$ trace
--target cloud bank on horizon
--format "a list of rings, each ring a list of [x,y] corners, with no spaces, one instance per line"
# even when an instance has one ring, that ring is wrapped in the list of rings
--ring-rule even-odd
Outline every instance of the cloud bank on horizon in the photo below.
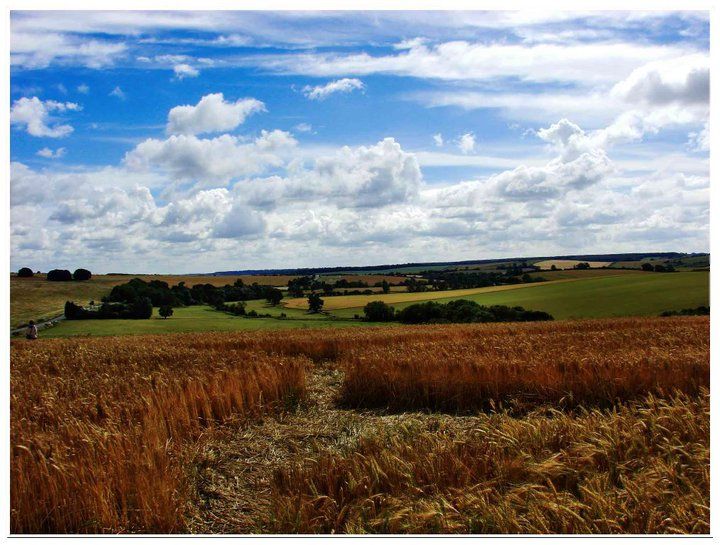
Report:
[[[38,269],[84,266],[98,272],[206,272],[214,270],[369,264],[541,255],[635,251],[709,251],[709,19],[703,12],[445,12],[443,18],[428,12],[14,12],[11,18],[11,266]]]

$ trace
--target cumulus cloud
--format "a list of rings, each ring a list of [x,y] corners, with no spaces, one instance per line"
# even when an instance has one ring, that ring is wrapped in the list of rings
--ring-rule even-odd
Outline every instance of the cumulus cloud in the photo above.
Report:
[[[124,163],[131,169],[137,171],[146,171],[156,169],[167,173],[177,180],[192,180],[208,183],[226,183],[230,180],[245,176],[259,174],[271,167],[279,167],[286,162],[288,153],[296,146],[297,142],[289,133],[278,130],[262,131],[260,136],[250,143],[245,143],[239,138],[226,134],[210,139],[204,139],[191,135],[172,135],[167,140],[147,139],[125,155]]]
[[[200,71],[188,64],[182,63],[173,66],[173,70],[176,78],[180,80],[187,78],[194,78],[200,75]]]
[[[648,105],[664,105],[672,103],[686,105],[707,104],[709,100],[710,58],[704,54],[692,54],[648,63],[634,70],[628,77],[614,85],[611,91],[612,96],[619,98],[629,103],[636,103]]]
[[[555,197],[573,189],[583,189],[598,182],[614,170],[608,156],[601,150],[594,150],[590,152],[583,153],[573,160],[566,162],[561,159],[553,160],[543,167],[531,167],[521,166],[511,171],[507,171],[491,177],[489,181],[490,185],[499,196],[515,199],[530,199]]]
[[[474,151],[476,142],[474,133],[465,133],[459,137],[457,143],[458,147],[463,154],[467,154]]]
[[[422,175],[416,158],[413,154],[405,152],[394,138],[386,138],[373,146],[343,147],[336,154],[316,158],[310,169],[293,168],[287,177],[275,176],[239,184],[236,188],[242,193],[249,204],[256,206],[273,206],[286,201],[305,201],[321,198],[331,199],[335,206],[342,208],[376,207],[391,203],[408,202],[418,195],[422,182]]]
[[[302,89],[306,97],[312,100],[323,100],[332,94],[337,93],[348,93],[354,90],[360,90],[364,89],[364,85],[361,80],[354,78],[343,78],[338,80],[332,81],[324,85],[314,86],[306,86]]]
[[[36,97],[29,98],[24,97],[14,101],[10,111],[10,119],[11,125],[17,125],[26,130],[28,134],[38,137],[58,138],[68,136],[73,130],[72,126],[65,124],[58,124],[50,125],[51,113],[56,112],[78,111],[82,108],[76,103],[68,102],[64,103],[51,100],[43,101]]]
[[[523,202],[542,201],[561,198],[571,191],[582,191],[600,182],[616,170],[606,153],[589,135],[578,126],[565,118],[558,122],[537,132],[538,137],[548,143],[556,156],[544,165],[538,166],[530,166],[524,165],[489,176],[486,180],[456,184],[431,195],[445,207],[456,207],[481,206],[486,200],[498,199]]]
[[[49,159],[57,159],[62,157],[66,154],[66,149],[62,147],[58,148],[54,151],[47,147],[46,147],[39,150],[36,154],[41,157]]]
[[[264,218],[250,207],[240,204],[235,204],[225,216],[215,227],[213,231],[213,235],[218,238],[240,238],[252,235],[257,235],[263,232],[266,224]]]
[[[171,109],[168,115],[168,121],[166,129],[167,134],[191,135],[205,133],[220,132],[233,130],[244,122],[246,118],[254,113],[266,111],[265,106],[262,102],[253,98],[240,99],[234,102],[225,100],[222,93],[216,93],[203,96],[195,106],[189,105],[177,106]]]
[[[436,133],[438,134],[433,135],[433,138],[434,142],[437,147],[441,147],[445,144],[444,143],[443,137],[441,133]]]

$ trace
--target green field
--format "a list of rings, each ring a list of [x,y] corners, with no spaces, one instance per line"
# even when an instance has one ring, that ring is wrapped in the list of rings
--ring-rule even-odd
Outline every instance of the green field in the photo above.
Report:
[[[482,293],[461,297],[485,305],[523,306],[527,309],[547,311],[557,319],[657,315],[666,310],[677,310],[709,305],[709,272],[685,272],[681,273],[650,273],[600,277],[569,281],[523,285],[522,289]],[[333,314],[343,317],[352,317],[355,313],[362,312],[362,307],[336,310]],[[435,300],[442,303],[457,299],[458,296]],[[392,306],[399,309],[413,303],[399,303]]]
[[[622,269],[600,268],[594,269],[574,269],[558,270],[554,271],[550,270],[546,270],[528,273],[531,278],[541,278],[547,281],[563,280],[570,279],[584,279],[597,277],[631,275],[641,275],[654,274],[637,269]]]
[[[215,310],[207,306],[192,306],[190,307],[176,308],[172,317],[165,319],[158,317],[156,308],[153,317],[147,320],[86,320],[62,321],[55,327],[40,331],[41,338],[76,336],[95,336],[198,332],[202,331],[213,332],[225,332],[229,331],[329,327],[347,327],[368,325],[362,321],[336,320],[323,315],[308,315],[302,312],[302,316],[285,319],[271,318],[253,318],[239,317]],[[263,308],[263,313],[269,310]]]

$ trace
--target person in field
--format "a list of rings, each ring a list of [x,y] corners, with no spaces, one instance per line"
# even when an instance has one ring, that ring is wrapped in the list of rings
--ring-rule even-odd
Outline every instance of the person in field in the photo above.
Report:
[[[30,340],[34,340],[38,338],[38,329],[34,322],[34,321],[31,320],[27,328],[26,333],[26,338]]]

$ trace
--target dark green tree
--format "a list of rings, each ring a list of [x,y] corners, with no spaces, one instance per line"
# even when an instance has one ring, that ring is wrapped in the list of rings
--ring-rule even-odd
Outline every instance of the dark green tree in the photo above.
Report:
[[[72,281],[72,275],[69,270],[52,269],[47,274],[47,281]]]
[[[79,281],[83,281],[90,280],[92,276],[91,272],[87,269],[80,268],[76,270],[75,270],[73,274],[73,280]]]
[[[282,291],[276,288],[270,288],[267,292],[266,297],[266,301],[273,306],[277,306],[281,301],[283,297]]]
[[[33,271],[26,267],[20,268],[17,274],[18,277],[33,277],[34,275]]]
[[[308,297],[308,307],[310,313],[316,313],[320,312],[324,304],[323,300],[318,293],[312,292]]]
[[[390,290],[390,284],[385,280],[383,280],[381,285],[383,293],[388,293]]]
[[[173,308],[169,305],[164,305],[159,307],[159,314],[162,318],[167,319],[168,317],[173,315]]]

